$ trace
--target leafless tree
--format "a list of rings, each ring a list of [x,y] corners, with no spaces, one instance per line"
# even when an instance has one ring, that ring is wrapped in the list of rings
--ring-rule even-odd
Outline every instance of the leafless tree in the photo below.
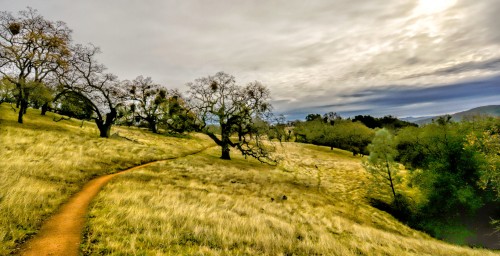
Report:
[[[72,49],[72,56],[68,69],[62,71],[59,77],[61,86],[62,86],[60,95],[70,94],[83,100],[92,110],[94,114],[93,118],[100,132],[100,137],[109,137],[111,127],[118,116],[117,108],[122,105],[125,99],[126,93],[115,75],[109,73],[105,73],[106,69],[104,65],[100,64],[95,60],[95,56],[100,52],[99,48],[92,45],[85,46],[81,45],[75,45]]]
[[[188,103],[193,113],[195,113],[198,130],[206,134],[220,146],[222,151],[221,159],[230,159],[230,148],[237,148],[243,155],[253,157],[262,162],[271,163],[276,163],[276,159],[272,157],[270,149],[263,140],[265,136],[261,135],[256,124],[258,120],[264,120],[271,115],[271,106],[268,102],[270,96],[270,92],[265,86],[258,82],[253,82],[243,87],[237,85],[234,77],[223,72],[219,72],[214,75],[197,79],[193,83],[188,83],[189,89],[189,96]],[[215,125],[220,126],[221,133],[219,137],[209,129],[209,125]],[[232,138],[231,135],[237,135],[237,138]]]

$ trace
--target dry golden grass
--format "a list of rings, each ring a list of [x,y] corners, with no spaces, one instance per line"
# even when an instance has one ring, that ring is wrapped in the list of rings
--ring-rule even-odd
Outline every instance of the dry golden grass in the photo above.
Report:
[[[450,245],[413,230],[402,224],[389,215],[370,206],[365,199],[366,194],[375,192],[369,188],[367,174],[361,166],[359,157],[352,157],[348,152],[301,144],[285,143],[282,154],[286,159],[277,167],[263,165],[251,159],[244,159],[233,152],[231,161],[219,160],[219,149],[214,148],[195,155],[152,165],[121,176],[109,183],[92,204],[82,246],[83,254],[128,255],[494,255],[494,252]]]
[[[351,156],[349,152],[302,144],[285,143],[281,153],[285,160],[277,168],[261,164],[252,159],[245,159],[233,152],[233,161],[219,160],[219,148],[211,148],[198,154],[155,164],[118,177],[106,186],[93,203],[88,219],[82,250],[86,254],[137,255],[456,255],[493,255],[494,252],[450,245],[408,228],[386,213],[369,206],[365,199],[366,195],[381,194],[381,190],[370,186],[367,173],[361,168],[360,158]],[[138,129],[117,127],[112,130],[120,135],[109,139],[98,138],[94,123],[85,122],[82,129],[78,120],[52,122],[53,114],[43,117],[36,111],[29,111],[23,125],[15,123],[16,115],[8,105],[0,104],[0,255],[10,254],[20,242],[36,232],[41,223],[85,183],[93,177],[118,171],[145,162],[185,155],[213,145],[211,141],[201,135],[188,138],[172,138],[154,134]]]
[[[17,245],[38,230],[42,222],[73,194],[92,178],[98,176],[110,173],[143,163],[188,154],[212,145],[209,139],[199,136],[188,138],[174,138],[157,135],[138,129],[117,127],[111,131],[120,135],[107,139],[99,138],[95,124],[86,121],[81,128],[81,121],[75,120],[53,122],[54,114],[49,113],[44,117],[36,110],[29,110],[22,125],[17,123],[17,114],[12,111],[9,105],[0,103],[0,255],[5,255],[15,250]]]

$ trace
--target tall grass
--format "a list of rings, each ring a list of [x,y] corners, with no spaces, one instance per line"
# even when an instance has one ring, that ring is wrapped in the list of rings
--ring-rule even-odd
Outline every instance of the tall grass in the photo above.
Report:
[[[219,148],[213,148],[198,154],[151,165],[117,177],[108,184],[92,204],[81,248],[84,254],[139,255],[461,255],[488,255],[494,252],[450,245],[408,228],[388,214],[371,207],[365,199],[367,195],[383,192],[378,188],[370,186],[367,174],[360,165],[360,158],[352,157],[349,152],[301,144],[285,143],[280,153],[284,160],[276,167],[261,164],[251,159],[245,159],[234,152],[231,161],[219,160]],[[93,177],[115,172],[144,162],[186,155],[214,144],[203,136],[193,135],[189,138],[171,138],[132,128],[114,127],[112,133],[119,133],[108,140],[100,138],[94,124],[75,120],[53,122],[54,115],[40,116],[38,111],[28,111],[23,125],[15,123],[16,115],[8,105],[0,104],[0,255],[12,253],[20,242],[37,232],[42,222],[83,185]]]
[[[112,132],[119,134],[107,139],[99,138],[95,124],[87,122],[82,123],[77,120],[54,122],[53,118],[59,116],[49,113],[42,117],[37,110],[29,110],[22,125],[17,123],[16,114],[6,103],[0,105],[0,255],[11,253],[21,242],[37,232],[43,220],[56,211],[68,198],[82,187],[91,178],[125,169],[129,167],[156,160],[188,154],[209,146],[211,142],[204,137],[196,136],[189,138],[174,138],[157,135],[137,129],[119,127],[113,128]]]
[[[119,177],[107,185],[92,204],[82,246],[83,253],[87,255],[103,254],[110,255],[493,255],[493,252],[450,245],[408,228],[388,214],[371,207],[364,198],[369,193],[367,176],[358,159],[341,150],[330,151],[323,147],[291,143],[285,143],[282,154],[285,161],[275,168],[234,154],[231,162],[218,159],[219,151],[215,148],[196,155],[156,164]]]

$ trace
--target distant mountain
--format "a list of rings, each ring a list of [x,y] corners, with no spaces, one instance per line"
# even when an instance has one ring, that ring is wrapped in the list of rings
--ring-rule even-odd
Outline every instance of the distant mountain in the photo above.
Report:
[[[456,113],[451,115],[453,121],[460,121],[465,117],[481,115],[486,116],[495,116],[500,117],[500,105],[491,105],[487,106],[484,106],[475,108],[465,111]],[[425,117],[412,117],[402,118],[402,120],[415,123],[419,125],[427,124],[432,122],[432,120],[437,118],[440,116],[427,117],[429,116]]]
[[[488,106],[484,106],[471,109],[467,111],[456,113],[452,115],[454,119],[460,120],[464,117],[475,115],[499,116],[500,116],[500,105],[490,105]]]

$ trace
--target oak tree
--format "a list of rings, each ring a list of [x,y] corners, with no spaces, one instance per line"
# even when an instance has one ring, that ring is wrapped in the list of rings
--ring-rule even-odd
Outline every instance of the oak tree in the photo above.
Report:
[[[76,97],[83,101],[93,111],[93,118],[100,132],[100,137],[109,137],[111,128],[118,116],[117,108],[121,106],[125,99],[126,93],[115,75],[106,72],[106,67],[96,61],[95,56],[100,52],[99,48],[92,45],[85,46],[81,45],[75,45],[72,49],[72,56],[69,68],[60,74],[61,93],[60,96],[71,94],[71,97]]]
[[[240,86],[236,84],[234,76],[221,72],[217,72],[214,76],[210,76],[197,79],[194,82],[188,83],[189,89],[188,93],[189,95],[188,103],[192,112],[196,115],[197,130],[206,134],[221,147],[221,159],[230,159],[230,148],[235,148],[240,151],[243,155],[253,157],[262,162],[271,163],[276,163],[276,159],[272,157],[269,146],[264,143],[264,136],[259,131],[256,126],[256,120],[264,120],[270,116],[271,112],[271,106],[268,101],[270,97],[270,91],[263,85],[259,82],[252,82],[245,86]],[[220,136],[218,136],[210,129],[210,125],[218,125],[220,129]],[[235,134],[235,138],[231,137]]]
[[[162,88],[159,84],[154,83],[150,77],[145,78],[142,76],[138,76],[137,78],[131,81],[125,81],[125,88],[127,91],[127,97],[130,102],[129,109],[135,120],[142,120],[148,123],[149,130],[157,134],[158,130],[158,122],[168,110],[168,91],[166,88]]]
[[[56,70],[67,67],[70,54],[69,46],[71,39],[71,31],[64,22],[59,21],[55,22],[47,20],[39,14],[33,9],[29,8],[26,10],[20,11],[17,17],[8,12],[0,12],[0,73],[16,87],[17,104],[20,108],[18,116],[18,122],[23,124],[23,116],[26,112],[29,103],[30,95],[41,89],[44,85],[44,81],[54,74]]]

